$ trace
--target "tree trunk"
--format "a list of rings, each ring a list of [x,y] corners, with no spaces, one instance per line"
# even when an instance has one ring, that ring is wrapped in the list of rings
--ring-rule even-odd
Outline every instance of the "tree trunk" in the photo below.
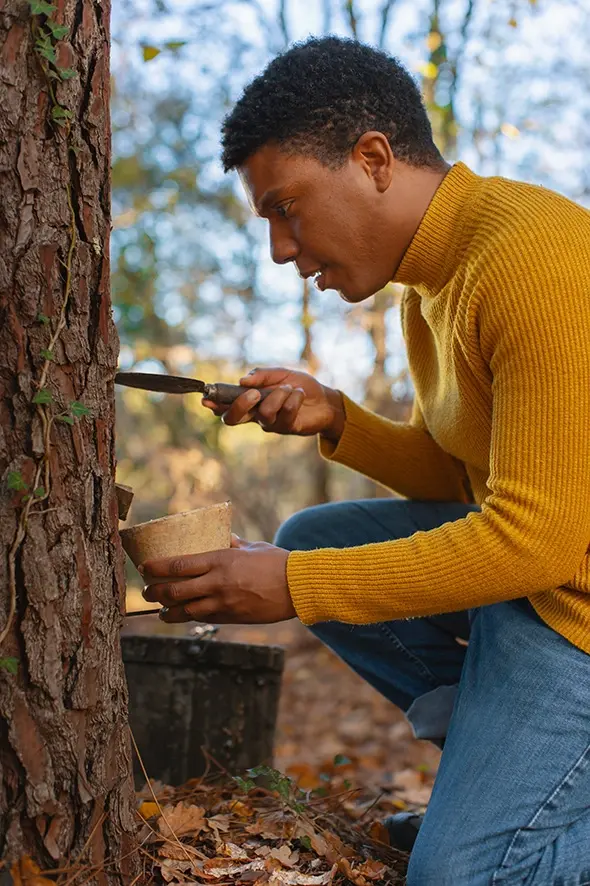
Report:
[[[10,864],[27,855],[43,868],[63,867],[78,861],[87,866],[85,883],[130,883],[136,868],[130,750],[127,723],[127,695],[119,639],[124,603],[124,575],[114,491],[114,377],[119,343],[112,319],[109,286],[110,180],[109,69],[109,0],[60,0],[55,7],[40,0],[0,0],[0,478],[0,595],[0,855]]]

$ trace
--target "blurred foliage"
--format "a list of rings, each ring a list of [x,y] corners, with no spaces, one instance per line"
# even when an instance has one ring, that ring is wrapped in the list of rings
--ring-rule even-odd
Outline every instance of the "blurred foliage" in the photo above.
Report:
[[[219,126],[244,85],[277,51],[312,32],[354,35],[399,56],[419,78],[439,147],[450,162],[459,156],[482,174],[501,174],[545,184],[583,202],[590,192],[590,172],[585,160],[590,124],[590,70],[585,49],[590,30],[590,12],[582,0],[526,0],[317,0],[302,6],[293,0],[120,0],[113,12],[113,300],[122,346],[121,367],[193,375],[209,381],[234,381],[251,365],[299,365],[393,418],[406,419],[412,394],[399,329],[398,294],[394,286],[359,306],[345,306],[332,292],[322,296],[283,268],[275,270],[269,261],[264,223],[250,213],[236,176],[224,176],[219,163]],[[236,509],[235,529],[246,537],[271,539],[281,521],[300,507],[328,499],[387,494],[369,482],[318,458],[315,441],[272,437],[251,425],[229,430],[203,408],[196,394],[181,398],[127,390],[118,393],[118,479],[134,488],[136,495],[129,521],[134,522],[230,497]]]

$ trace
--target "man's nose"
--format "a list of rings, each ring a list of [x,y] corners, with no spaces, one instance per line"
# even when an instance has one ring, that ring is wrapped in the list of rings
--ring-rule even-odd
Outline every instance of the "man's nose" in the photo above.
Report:
[[[271,228],[270,235],[270,251],[273,262],[280,264],[285,264],[295,260],[299,253],[299,248],[297,243],[293,238],[288,231],[276,231]]]

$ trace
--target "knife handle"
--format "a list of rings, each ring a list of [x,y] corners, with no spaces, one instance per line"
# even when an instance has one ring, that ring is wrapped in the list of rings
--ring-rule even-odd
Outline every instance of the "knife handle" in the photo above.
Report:
[[[211,400],[220,405],[230,405],[242,394],[249,390],[256,389],[248,387],[226,383],[214,383],[207,385],[204,394],[205,398]],[[261,398],[256,405],[262,402],[275,388],[258,388],[261,394]]]

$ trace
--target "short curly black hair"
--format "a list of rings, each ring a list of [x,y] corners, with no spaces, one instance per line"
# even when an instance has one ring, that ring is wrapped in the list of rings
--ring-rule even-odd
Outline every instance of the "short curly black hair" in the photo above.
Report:
[[[239,167],[260,148],[269,143],[274,143],[288,150],[312,156],[334,169],[341,166],[363,132],[374,130],[386,135],[396,158],[416,167],[438,167],[443,160],[433,141],[431,126],[418,87],[406,69],[398,60],[375,48],[351,39],[328,36],[299,42],[272,60],[264,71],[251,82],[222,125],[222,162],[226,172]]]

